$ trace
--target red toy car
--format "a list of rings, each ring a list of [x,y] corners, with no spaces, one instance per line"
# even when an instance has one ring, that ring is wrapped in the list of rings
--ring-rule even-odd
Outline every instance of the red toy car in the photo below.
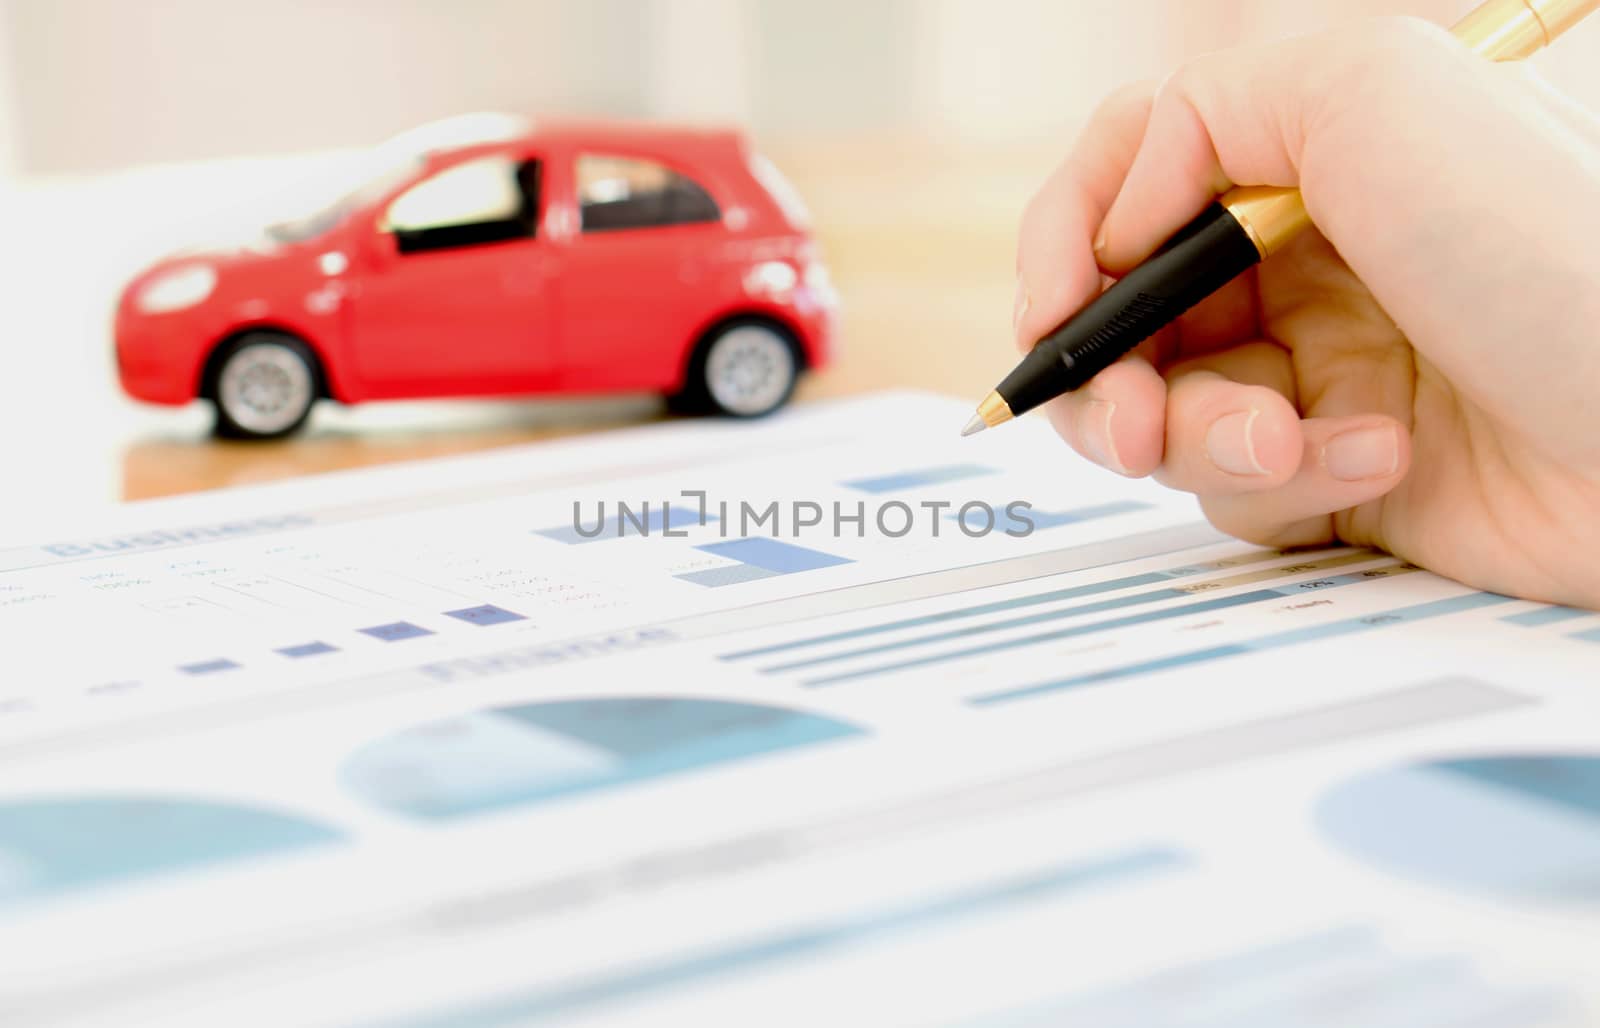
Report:
[[[215,403],[220,434],[260,438],[286,435],[301,425],[319,396],[349,403],[383,399],[655,390],[674,398],[678,407],[748,417],[766,414],[788,401],[799,373],[828,361],[837,303],[799,201],[784,179],[735,132],[602,123],[560,123],[442,144],[425,137],[449,134],[448,123],[438,123],[378,149],[380,170],[340,200],[306,218],[270,227],[258,244],[239,250],[168,258],[138,276],[125,290],[116,312],[116,355],[122,386],[133,398],[177,405],[201,396]]]

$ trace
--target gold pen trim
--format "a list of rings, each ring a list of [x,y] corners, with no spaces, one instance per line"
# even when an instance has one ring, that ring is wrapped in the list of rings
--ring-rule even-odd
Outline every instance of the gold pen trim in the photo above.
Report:
[[[1007,401],[996,391],[991,391],[977,407],[977,415],[987,427],[992,428],[1012,420],[1014,416]]]
[[[1600,0],[1489,0],[1463,17],[1451,30],[1454,35],[1475,52],[1491,60],[1504,61],[1524,59],[1555,42],[1558,38],[1600,7]]]
[[[1545,29],[1547,46],[1600,7],[1600,3],[1595,0],[1529,0],[1534,13]]]
[[[1248,235],[1263,260],[1279,249],[1311,222],[1298,189],[1279,187],[1249,186],[1235,188],[1224,195],[1220,201]]]

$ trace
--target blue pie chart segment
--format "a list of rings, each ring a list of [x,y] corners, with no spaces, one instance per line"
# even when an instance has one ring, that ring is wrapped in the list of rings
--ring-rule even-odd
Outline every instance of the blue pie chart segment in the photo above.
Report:
[[[1600,904],[1600,755],[1551,754],[1494,756],[1410,765],[1365,775],[1336,788],[1320,801],[1316,814],[1320,828],[1337,846],[1374,865],[1409,878],[1466,891],[1539,902]]]
[[[363,747],[346,760],[342,775],[348,787],[368,802],[395,812],[427,819],[446,819],[527,805],[589,791],[607,789],[707,767],[820,744],[865,734],[849,723],[782,707],[709,699],[651,698],[605,698],[535,703],[497,708],[421,724]]]
[[[342,838],[339,832],[313,821],[268,809],[169,797],[93,796],[0,801],[0,907],[43,899],[81,889],[260,858],[336,843]]]

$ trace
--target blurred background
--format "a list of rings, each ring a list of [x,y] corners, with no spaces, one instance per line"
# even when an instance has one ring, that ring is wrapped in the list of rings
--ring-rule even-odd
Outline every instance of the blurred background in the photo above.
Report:
[[[740,122],[795,182],[810,205],[845,306],[843,360],[803,388],[802,399],[908,384],[976,396],[1011,364],[1012,247],[1019,211],[1102,95],[1120,82],[1165,73],[1188,55],[1382,13],[1409,13],[1447,24],[1472,6],[1470,0],[576,0],[0,0],[0,355],[0,424],[5,493],[35,499],[0,511],[0,519],[110,498],[137,498],[370,462],[461,450],[662,416],[655,400],[419,405],[319,411],[309,436],[269,447],[211,442],[206,411],[141,410],[119,397],[110,364],[109,303],[124,279],[152,256],[250,222],[267,202],[283,205],[340,155],[431,119],[469,111],[616,115]],[[1548,76],[1600,109],[1600,26],[1588,25],[1538,61]]]

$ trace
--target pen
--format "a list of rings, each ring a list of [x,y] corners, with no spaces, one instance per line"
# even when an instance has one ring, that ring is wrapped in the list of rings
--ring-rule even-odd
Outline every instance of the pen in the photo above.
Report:
[[[1034,348],[982,402],[961,433],[964,437],[1001,424],[1054,398],[1082,387],[1112,363],[1239,275],[1279,250],[1309,224],[1309,216],[1297,188],[1247,186],[1231,189],[1164,244],[1153,255],[1099,295],[1093,302],[1038,341]],[[1493,61],[1518,60],[1534,54],[1600,7],[1600,0],[1488,0],[1459,21],[1450,31],[1475,52]]]

